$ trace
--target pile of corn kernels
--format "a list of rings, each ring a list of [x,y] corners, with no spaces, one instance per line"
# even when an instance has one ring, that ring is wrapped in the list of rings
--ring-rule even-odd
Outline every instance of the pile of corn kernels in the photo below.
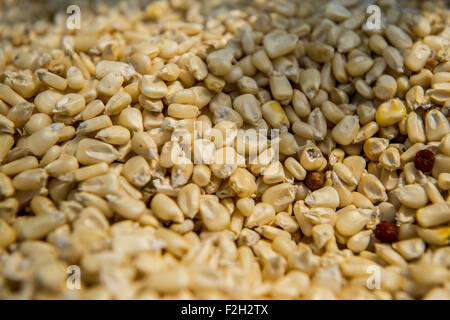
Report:
[[[80,28],[69,28],[68,19],[77,18],[66,12],[69,3],[57,1],[4,1],[0,7],[0,299],[450,299],[450,10],[443,1],[276,0],[216,1],[183,0],[131,1],[80,1]]]

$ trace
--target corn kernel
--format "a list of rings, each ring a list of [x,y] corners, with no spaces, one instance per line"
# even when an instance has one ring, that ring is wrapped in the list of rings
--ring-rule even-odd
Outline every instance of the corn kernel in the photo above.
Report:
[[[404,104],[401,100],[397,99],[393,99],[383,103],[378,107],[375,118],[377,123],[382,127],[390,126],[398,122],[403,119],[406,115],[406,108]]]

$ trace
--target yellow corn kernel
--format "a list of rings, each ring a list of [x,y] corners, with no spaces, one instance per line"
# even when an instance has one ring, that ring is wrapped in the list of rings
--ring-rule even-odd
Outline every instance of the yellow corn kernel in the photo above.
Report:
[[[289,127],[289,121],[283,109],[280,104],[276,101],[270,101],[268,102],[267,102],[261,107],[262,111],[263,118],[274,128],[279,128],[283,126]]]
[[[256,191],[256,185],[254,176],[247,170],[242,168],[239,168],[230,176],[229,181],[231,188],[237,193],[239,197],[244,198],[253,195]]]
[[[436,245],[440,246],[447,245],[450,243],[450,228],[449,226],[445,226],[433,228],[422,228],[418,226],[416,226],[416,231],[420,238],[424,240],[427,243],[432,245]]]
[[[406,114],[406,108],[404,104],[401,100],[397,99],[392,99],[383,103],[378,107],[375,117],[377,122],[381,127],[385,127],[390,126],[398,122],[404,118]]]

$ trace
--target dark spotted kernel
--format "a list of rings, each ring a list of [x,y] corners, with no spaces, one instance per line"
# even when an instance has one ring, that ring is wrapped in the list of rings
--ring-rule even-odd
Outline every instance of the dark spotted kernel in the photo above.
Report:
[[[376,238],[381,241],[387,243],[392,243],[397,241],[398,239],[398,230],[395,224],[391,222],[386,221],[382,221],[376,225],[374,232]]]
[[[322,187],[324,183],[324,176],[322,172],[314,171],[310,172],[308,172],[307,177],[306,175],[305,182],[306,186],[312,190],[316,190]]]
[[[429,70],[433,70],[439,63],[439,61],[437,59],[433,58],[429,59],[428,59],[424,67],[425,68]]]
[[[429,150],[422,150],[418,152],[417,153],[415,157],[415,168],[423,172],[431,172],[434,163],[435,157],[433,152]]]

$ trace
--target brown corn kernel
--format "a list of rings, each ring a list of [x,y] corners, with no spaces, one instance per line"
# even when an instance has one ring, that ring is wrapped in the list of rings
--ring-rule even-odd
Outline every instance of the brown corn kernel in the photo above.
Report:
[[[378,224],[377,225],[374,231],[376,238],[383,242],[390,243],[396,242],[397,241],[398,233],[397,228],[393,223],[385,221],[383,221]]]
[[[310,172],[308,172],[305,179],[305,184],[312,190],[316,190],[321,188],[324,183],[324,176],[322,172],[314,171]]]
[[[416,153],[414,161],[416,169],[417,169],[423,172],[431,172],[433,168],[434,160],[435,157],[433,152],[429,150],[422,150]]]

